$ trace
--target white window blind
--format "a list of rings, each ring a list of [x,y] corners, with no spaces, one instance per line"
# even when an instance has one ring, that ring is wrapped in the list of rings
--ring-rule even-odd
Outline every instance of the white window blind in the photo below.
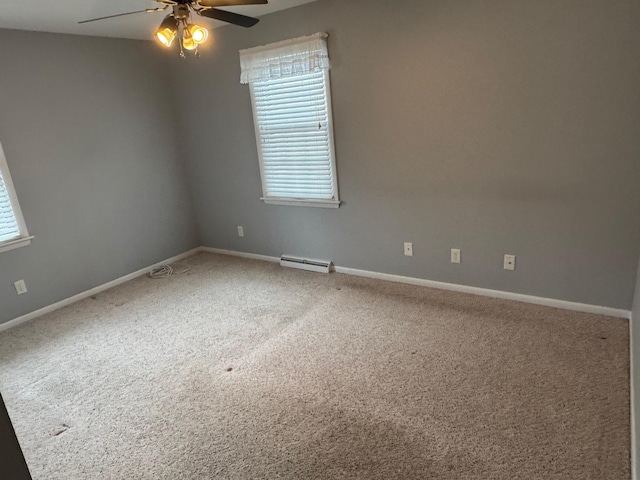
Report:
[[[318,34],[249,50],[241,51],[242,75],[241,81],[250,85],[263,189],[263,200],[268,203],[298,204],[334,207],[339,205],[333,141],[326,34]]]
[[[29,237],[15,193],[4,154],[0,145],[0,252],[21,246],[29,244],[32,237]]]
[[[8,191],[1,171],[0,173],[0,243],[16,239],[20,237],[20,229],[10,200]]]

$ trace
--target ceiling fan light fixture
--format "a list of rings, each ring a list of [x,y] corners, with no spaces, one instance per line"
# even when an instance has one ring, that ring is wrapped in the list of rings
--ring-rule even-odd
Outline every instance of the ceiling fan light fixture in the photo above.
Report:
[[[197,46],[207,41],[209,33],[207,29],[199,25],[189,23],[192,14],[247,28],[253,26],[258,23],[258,19],[223,9],[217,7],[248,5],[262,5],[269,4],[268,0],[153,0],[162,6],[95,18],[78,22],[82,24],[136,14],[161,12],[171,8],[173,12],[165,17],[155,34],[159,42],[169,49],[177,37],[180,50],[180,56],[185,58],[183,49],[194,50],[198,57]]]
[[[177,35],[178,31],[178,23],[173,15],[168,15],[163,21],[156,33],[156,36],[161,43],[166,47],[170,47]]]

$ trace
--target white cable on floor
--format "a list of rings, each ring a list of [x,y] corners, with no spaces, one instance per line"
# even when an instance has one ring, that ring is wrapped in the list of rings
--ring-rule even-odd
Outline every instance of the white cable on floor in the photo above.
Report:
[[[188,272],[191,268],[188,266],[179,265],[175,264],[176,269],[169,265],[162,265],[159,267],[152,269],[149,273],[149,277],[155,279],[166,278],[173,275],[182,274]]]

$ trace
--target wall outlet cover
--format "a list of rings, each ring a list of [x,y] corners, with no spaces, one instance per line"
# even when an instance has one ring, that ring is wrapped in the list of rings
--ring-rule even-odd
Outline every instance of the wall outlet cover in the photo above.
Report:
[[[404,255],[407,256],[413,256],[413,252],[412,243],[408,242],[405,242],[404,245]]]
[[[459,249],[451,249],[451,263],[460,264],[461,262],[461,250]]]
[[[505,254],[504,257],[504,269],[507,270],[511,271],[515,270],[516,258],[516,256],[514,255]]]
[[[24,280],[19,280],[15,282],[14,281],[14,286],[18,295],[21,295],[27,293],[27,288]]]

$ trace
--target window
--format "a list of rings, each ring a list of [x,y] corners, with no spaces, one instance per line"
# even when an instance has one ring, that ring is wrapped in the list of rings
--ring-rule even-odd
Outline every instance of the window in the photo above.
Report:
[[[241,82],[250,86],[263,191],[262,200],[269,204],[312,206],[336,208],[340,205],[336,171],[331,110],[329,72],[329,62],[326,42],[327,34],[319,33],[314,35],[240,51],[242,70]]]
[[[15,193],[4,154],[0,145],[0,252],[8,250],[29,244],[32,237],[29,237]]]

